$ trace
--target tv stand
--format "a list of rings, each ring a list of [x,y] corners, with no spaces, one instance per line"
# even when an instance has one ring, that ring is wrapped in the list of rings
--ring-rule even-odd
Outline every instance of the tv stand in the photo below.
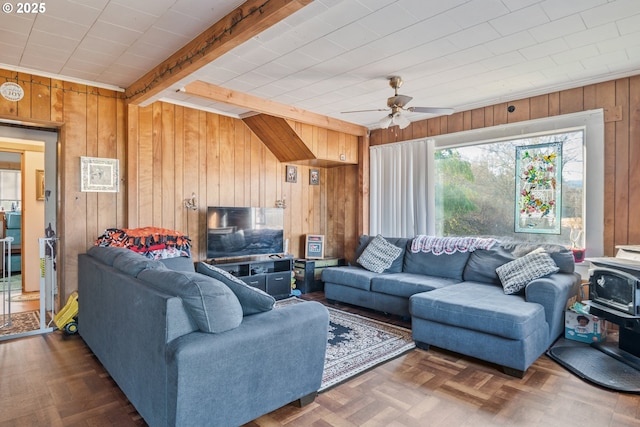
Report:
[[[293,257],[289,256],[274,259],[266,256],[257,258],[250,258],[218,260],[209,260],[208,263],[226,271],[242,280],[249,285],[257,288],[263,290],[277,299],[281,299],[290,296],[291,292],[291,288],[293,264]]]

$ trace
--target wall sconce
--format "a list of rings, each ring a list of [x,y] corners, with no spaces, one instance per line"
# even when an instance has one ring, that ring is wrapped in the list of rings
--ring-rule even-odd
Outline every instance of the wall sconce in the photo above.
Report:
[[[275,204],[276,208],[280,208],[285,209],[286,207],[286,196],[283,196],[283,199],[277,199],[275,202]]]
[[[194,194],[193,192],[191,198],[184,199],[184,207],[191,210],[197,210],[198,208],[196,196],[195,192]]]

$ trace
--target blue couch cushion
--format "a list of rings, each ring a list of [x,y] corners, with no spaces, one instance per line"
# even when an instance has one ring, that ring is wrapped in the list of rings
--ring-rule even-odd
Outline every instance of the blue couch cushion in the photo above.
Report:
[[[396,274],[380,275],[371,279],[371,290],[375,292],[407,298],[417,293],[429,291],[460,282],[455,279],[421,275],[410,273],[394,273]]]
[[[403,272],[455,279],[461,282],[464,269],[470,254],[467,252],[456,252],[452,254],[445,254],[435,255],[430,252],[419,252],[415,253],[408,250],[405,252]]]
[[[118,247],[108,247],[92,246],[87,252],[87,254],[96,259],[109,266],[113,266],[114,260],[120,255],[126,252],[132,252],[126,248]]]
[[[412,316],[462,328],[479,331],[515,340],[522,340],[540,328],[548,328],[545,318],[545,313],[542,305],[535,303],[526,302],[523,296],[515,295],[505,295],[501,287],[474,282],[464,282],[453,286],[443,287],[435,290],[414,295],[410,297],[410,311]]]
[[[86,253],[99,260],[106,265],[113,266],[115,259],[123,253],[134,254],[133,256],[129,255],[125,255],[129,261],[143,258],[149,260],[151,260],[126,248],[111,246],[102,247],[100,246],[92,246]],[[169,270],[193,272],[196,270],[190,257],[175,257],[173,258],[160,259],[156,261],[164,264]],[[122,258],[120,266],[124,269],[125,258]],[[151,265],[158,266],[155,262]],[[136,268],[132,270],[135,272]]]
[[[227,272],[219,268],[203,262],[198,262],[196,269],[197,272],[208,276],[218,280],[228,286],[236,296],[241,304],[244,316],[272,310],[275,303],[275,298],[260,289],[251,286]]]
[[[170,258],[158,259],[158,261],[164,264],[168,269],[176,271],[191,272],[195,272],[195,269],[193,261],[191,257],[180,256]]]
[[[474,281],[501,285],[501,282],[496,272],[497,268],[503,265],[527,254],[538,248],[542,248],[548,253],[559,268],[559,271],[565,273],[573,273],[575,268],[573,256],[570,250],[560,245],[544,244],[537,244],[517,242],[504,242],[499,245],[495,245],[489,250],[480,249],[471,253],[463,273],[463,279],[466,281]]]
[[[402,272],[403,266],[403,260],[407,245],[411,240],[407,238],[388,237],[384,237],[385,240],[401,249],[401,251],[397,258],[393,262],[390,267],[382,271],[385,273],[393,273]],[[362,235],[359,239],[359,243],[354,256],[357,261],[369,244],[376,236]],[[365,268],[356,262],[356,265]]]
[[[147,269],[166,269],[166,266],[162,263],[156,260],[149,259],[144,256],[132,251],[126,248],[125,251],[118,255],[113,262],[113,267],[130,276],[137,277],[140,272]]]
[[[21,229],[17,228],[19,229],[6,229],[5,232],[5,238],[9,238],[9,237],[13,238],[12,244],[15,245],[19,245],[22,243],[21,240]]]
[[[20,229],[21,227],[21,212],[5,212],[6,229]]]
[[[485,250],[483,249],[477,250],[471,253],[463,273],[463,279],[466,281],[473,281],[500,285],[501,283],[496,271],[497,268],[515,259],[513,254],[499,245],[495,245],[490,249]]]
[[[371,279],[380,276],[380,274],[370,271],[360,267],[352,266],[343,266],[339,267],[328,267],[323,270],[321,278],[324,283],[336,283],[338,284],[368,291],[371,289]]]
[[[572,251],[565,246],[553,244],[540,244],[517,242],[512,243],[503,241],[502,246],[513,254],[514,259],[521,257],[537,249],[542,248],[545,252],[549,254],[562,273],[573,273],[575,270],[575,260]]]
[[[138,274],[138,278],[166,294],[180,297],[200,330],[204,332],[219,333],[236,328],[241,324],[243,317],[242,307],[234,293],[223,283],[205,275],[197,273],[173,271],[166,269],[146,269]]]

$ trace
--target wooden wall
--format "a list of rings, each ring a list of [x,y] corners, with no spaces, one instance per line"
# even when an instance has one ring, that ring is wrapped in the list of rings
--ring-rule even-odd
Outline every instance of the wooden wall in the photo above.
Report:
[[[192,238],[194,259],[206,259],[206,206],[237,206],[274,207],[277,199],[285,199],[285,238],[289,239],[289,252],[298,257],[304,256],[304,238],[306,234],[325,234],[327,242],[326,255],[341,257],[357,238],[354,211],[357,200],[357,165],[328,168],[312,166],[320,171],[320,186],[309,185],[309,170],[311,166],[298,163],[297,183],[285,182],[285,168],[242,120],[227,117],[165,103],[158,102],[146,107],[129,106],[128,160],[130,165],[128,178],[129,226],[134,227],[151,225],[184,231]],[[193,192],[197,195],[198,211],[188,210],[183,205],[184,199],[191,197]],[[315,144],[319,134],[326,138],[326,132],[312,132],[307,135]]]
[[[325,234],[327,241],[326,256],[341,256],[354,250],[357,234],[358,166],[354,165],[335,167],[313,167],[320,169],[321,186],[309,186],[309,165],[298,165],[298,183],[285,183],[284,167],[242,121],[160,102],[143,108],[127,106],[120,93],[78,84],[0,69],[0,82],[9,80],[19,83],[25,91],[24,99],[12,103],[0,97],[0,119],[18,120],[29,126],[56,129],[59,133],[59,209],[57,234],[59,238],[59,279],[64,297],[77,288],[77,255],[86,251],[107,227],[127,228],[149,225],[175,229],[188,233],[193,238],[195,259],[204,259],[205,210],[207,205],[274,206],[276,199],[286,198],[285,221],[285,237],[290,239],[290,252],[297,256],[304,256],[304,234]],[[80,193],[80,156],[117,158],[120,162],[121,187],[118,193]],[[199,211],[187,211],[182,201],[196,192]],[[324,143],[314,140],[324,132],[311,132],[312,144]]]
[[[120,159],[120,171],[126,170],[127,163],[125,154],[125,105],[120,93],[48,78],[0,69],[0,82],[14,81],[24,88],[25,95],[21,101],[12,102],[0,97],[0,119],[18,120],[35,128],[41,127],[58,130],[60,137],[58,165],[59,207],[57,235],[60,239],[58,247],[59,284],[64,297],[77,288],[77,255],[84,252],[107,227],[125,227],[125,206],[126,182],[119,193],[84,193],[80,191],[80,156],[106,157]]]
[[[605,109],[605,215],[604,246],[605,254],[609,256],[615,255],[615,245],[628,244],[640,244],[640,224],[636,219],[638,215],[637,203],[640,199],[640,75],[630,77],[495,105],[436,118],[415,122],[404,130],[394,127],[384,130],[376,130],[371,132],[370,145],[376,145],[462,131],[601,108]],[[511,114],[507,110],[508,105],[517,107]]]
[[[24,100],[12,103],[0,97],[0,118],[19,119],[31,125],[58,128],[60,133],[59,161],[60,211],[58,226],[61,283],[66,294],[77,288],[77,253],[83,253],[106,228],[153,225],[187,231],[193,237],[195,258],[204,258],[204,210],[207,205],[219,204],[273,206],[276,199],[286,195],[286,237],[290,239],[290,252],[297,256],[303,256],[304,234],[324,234],[327,238],[326,256],[351,256],[356,244],[360,187],[358,166],[320,167],[321,186],[310,186],[308,182],[309,165],[298,164],[298,183],[285,183],[284,164],[279,163],[242,121],[163,103],[156,103],[144,108],[128,107],[117,92],[0,69],[0,80],[17,81],[25,90]],[[606,107],[610,119],[605,125],[605,204],[605,252],[612,255],[616,244],[640,244],[640,226],[636,220],[635,201],[640,199],[640,75],[497,105],[415,123],[400,132],[397,127],[372,132],[369,143],[373,145]],[[120,193],[80,193],[80,156],[110,157],[120,159],[122,184]],[[198,211],[186,211],[181,202],[196,192],[200,207]],[[309,132],[311,138],[324,138],[323,132]],[[507,112],[507,105],[517,106],[513,114]]]

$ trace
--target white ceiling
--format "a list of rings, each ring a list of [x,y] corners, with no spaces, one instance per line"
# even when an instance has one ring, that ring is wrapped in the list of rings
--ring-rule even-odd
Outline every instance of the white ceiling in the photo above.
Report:
[[[461,111],[640,73],[640,0],[317,0],[153,98],[238,117],[249,111],[191,96],[177,90],[196,79],[295,107],[374,128],[385,112],[341,114],[345,110],[382,109],[393,92],[385,79],[400,74],[405,81],[400,93],[414,97],[409,106],[448,107]],[[0,13],[0,68],[44,74],[109,87],[125,88],[243,2],[239,0],[59,0],[46,2],[46,12],[39,14]],[[413,121],[433,116],[415,113],[407,115]]]

